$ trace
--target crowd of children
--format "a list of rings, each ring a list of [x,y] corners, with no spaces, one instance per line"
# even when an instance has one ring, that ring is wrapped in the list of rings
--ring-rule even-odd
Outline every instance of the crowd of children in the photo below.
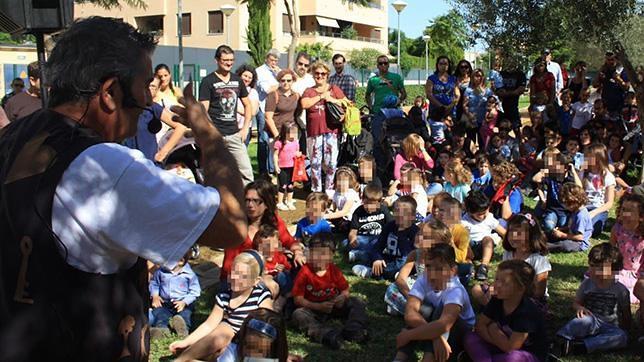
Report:
[[[366,308],[371,308],[366,300],[353,296],[343,271],[334,262],[334,254],[344,258],[355,276],[389,281],[381,291],[387,310],[371,312],[404,318],[405,328],[396,336],[395,361],[413,360],[417,350],[424,352],[423,361],[454,359],[480,361],[545,361],[549,353],[565,355],[610,350],[626,346],[631,329],[631,303],[639,304],[644,292],[644,196],[633,191],[625,180],[640,141],[624,141],[637,109],[633,94],[627,93],[622,113],[628,117],[623,130],[610,118],[601,99],[591,100],[591,90],[584,88],[573,94],[565,89],[554,103],[535,94],[529,113],[530,124],[519,128],[506,118],[496,96],[490,92],[475,103],[464,103],[464,115],[480,119],[479,131],[473,133],[451,121],[453,114],[437,108],[426,112],[421,98],[409,113],[426,122],[424,132],[407,134],[392,161],[391,177],[382,179],[373,156],[367,155],[336,170],[332,192],[311,192],[306,198],[306,215],[296,223],[295,238],[304,254],[296,264],[290,251],[283,251],[276,228],[264,224],[255,235],[252,248],[235,257],[226,287],[217,295],[210,317],[189,335],[190,315],[200,288],[188,264],[182,263],[173,270],[156,270],[151,283],[154,328],[173,327],[182,338],[169,347],[183,360],[216,355],[222,362],[252,355],[282,361],[288,358],[283,320],[288,320],[313,341],[340,350],[344,341],[365,343],[370,339]],[[549,252],[588,252],[588,272],[574,277],[583,278],[572,304],[572,320],[557,331],[556,336],[548,335],[551,313],[548,306],[548,277],[554,268],[548,258]],[[279,211],[293,210],[293,159],[300,156],[295,124],[286,123],[274,145],[279,190],[275,194]],[[618,200],[617,217],[610,231],[610,241],[593,245],[590,239],[607,230],[608,213]],[[524,206],[524,197],[536,198],[537,206],[532,212]],[[492,271],[497,245],[502,247],[501,263]],[[201,337],[216,334],[215,344],[200,344]],[[263,345],[252,338],[268,339]],[[329,322],[340,318],[341,325]]]

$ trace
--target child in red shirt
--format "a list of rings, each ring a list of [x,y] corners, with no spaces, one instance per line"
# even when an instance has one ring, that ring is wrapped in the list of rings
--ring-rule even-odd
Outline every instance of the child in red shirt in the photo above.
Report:
[[[325,345],[333,349],[341,348],[343,340],[353,341],[359,343],[366,342],[368,336],[367,329],[367,318],[364,302],[356,297],[350,297],[349,286],[342,272],[333,262],[333,255],[335,248],[331,233],[320,233],[313,236],[310,242],[308,263],[302,266],[295,280],[292,293],[297,308],[293,314],[293,320],[300,331],[305,332],[314,341]],[[344,320],[344,327],[340,330],[331,327],[327,322],[331,318],[340,318]]]
[[[279,297],[274,301],[273,308],[277,313],[281,311],[290,293],[293,286],[293,278],[291,274],[291,265],[283,251],[282,245],[279,239],[279,233],[277,229],[272,226],[264,224],[260,227],[255,236],[253,242],[253,247],[261,254],[265,261],[264,267],[265,269],[264,278],[270,278],[279,285]]]

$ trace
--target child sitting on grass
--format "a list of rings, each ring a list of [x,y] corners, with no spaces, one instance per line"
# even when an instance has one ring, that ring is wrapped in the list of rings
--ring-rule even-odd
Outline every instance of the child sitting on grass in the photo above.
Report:
[[[386,204],[391,207],[398,198],[402,196],[409,195],[415,199],[416,203],[416,218],[419,223],[426,217],[428,209],[428,199],[424,184],[424,177],[423,172],[419,169],[414,167],[412,163],[406,163],[401,169],[401,179],[393,182],[390,186],[388,192],[388,196],[385,200]]]
[[[394,361],[406,361],[412,357],[416,346],[420,347],[424,353],[423,361],[436,360],[447,360],[453,352],[456,356],[462,348],[464,334],[474,326],[475,316],[467,292],[456,277],[456,266],[454,249],[450,246],[445,244],[440,244],[432,247],[428,252],[425,259],[425,272],[414,284],[410,292],[405,312],[405,323],[407,328],[400,332],[396,338],[397,353]]]
[[[488,274],[488,267],[493,255],[496,238],[505,236],[506,230],[501,226],[499,222],[489,211],[490,201],[482,191],[475,190],[470,192],[465,201],[465,205],[466,213],[462,221],[462,225],[468,230],[470,238],[470,243],[474,256],[474,260],[482,260],[476,271],[475,278],[478,280],[487,280]],[[497,235],[492,234],[493,230]]]
[[[306,199],[306,216],[298,221],[295,236],[296,239],[301,243],[307,240],[314,235],[323,232],[331,232],[332,228],[330,222],[323,218],[324,213],[327,207],[328,202],[328,198],[326,194],[321,192],[311,192]]]
[[[354,172],[348,167],[343,166],[338,168],[335,174],[335,181],[334,179],[335,191],[332,197],[332,207],[325,212],[324,217],[335,225],[338,232],[346,232],[353,213],[360,205],[360,197],[358,192],[359,186]]]
[[[475,332],[469,332],[465,339],[465,350],[473,361],[507,361],[540,362],[545,361],[548,347],[545,323],[541,312],[531,299],[535,274],[534,270],[527,262],[520,260],[507,260],[499,264],[494,285],[495,294],[480,315],[475,327]]]
[[[368,319],[365,309],[365,303],[358,298],[350,296],[349,285],[341,271],[333,262],[334,244],[331,233],[321,233],[315,235],[311,240],[309,246],[310,253],[309,262],[302,267],[296,278],[292,292],[295,304],[298,308],[294,311],[292,318],[295,325],[300,331],[305,332],[310,339],[333,349],[340,349],[344,340],[361,343],[366,341],[368,337],[367,328]],[[345,323],[341,329],[335,328],[328,324],[328,319],[333,317],[342,319]]]
[[[273,308],[277,311],[281,311],[292,288],[291,265],[283,251],[279,238],[279,234],[276,228],[269,225],[262,225],[254,236],[254,249],[258,251],[263,257],[265,261],[265,273],[264,278],[271,278],[279,287],[279,297],[275,300]]]
[[[381,180],[377,177],[376,173],[377,167],[375,162],[375,158],[371,155],[364,155],[358,159],[358,181],[360,185],[360,191],[361,197],[367,184],[372,183],[376,184],[381,190],[383,189]]]
[[[472,175],[468,168],[464,167],[460,159],[456,158],[452,158],[447,164],[445,168],[444,175],[445,180],[444,187],[445,191],[462,203],[467,195],[470,191],[470,186],[472,182]]]
[[[250,312],[260,308],[273,308],[271,291],[262,284],[262,275],[264,271],[264,262],[262,257],[256,250],[246,250],[235,257],[229,280],[230,289],[215,296],[215,304],[206,321],[184,339],[172,343],[169,348],[173,354],[180,354],[176,361],[187,361],[206,358],[222,353],[234,338],[246,317]]]
[[[591,353],[597,351],[605,351],[626,347],[628,340],[627,332],[630,328],[631,316],[629,291],[625,286],[615,280],[615,275],[622,269],[623,260],[618,248],[608,243],[602,243],[592,247],[588,255],[589,278],[584,280],[578,288],[573,307],[577,316],[557,332],[558,336],[563,338],[562,355]]]
[[[611,244],[619,248],[621,255],[622,253],[624,267],[617,275],[617,280],[629,289],[631,303],[639,303],[639,301],[633,293],[634,287],[638,280],[638,272],[644,264],[644,197],[636,194],[626,194],[621,198],[615,225],[613,226],[610,239]]]
[[[553,242],[547,244],[550,251],[577,252],[587,250],[590,246],[590,240],[593,230],[592,220],[586,207],[588,199],[584,190],[582,187],[573,183],[566,183],[561,190],[560,198],[561,202],[570,214],[569,226],[554,229],[551,234],[551,239]]]
[[[350,262],[369,263],[371,250],[381,234],[385,226],[393,219],[388,209],[382,202],[383,193],[382,188],[375,183],[369,183],[365,188],[362,197],[362,205],[356,209],[352,217],[348,238],[343,243],[345,247],[349,247],[348,258]]]
[[[452,236],[452,246],[454,247],[456,255],[456,261],[458,265],[458,275],[463,286],[468,285],[472,272],[472,260],[474,257],[470,244],[470,238],[469,233],[466,228],[462,225],[461,216],[461,205],[459,201],[448,195],[443,198],[435,205],[433,217],[447,225]]]
[[[452,245],[452,237],[448,227],[440,221],[433,219],[420,225],[419,230],[416,234],[414,244],[415,249],[408,254],[404,264],[397,275],[395,282],[389,285],[385,294],[384,300],[387,305],[386,310],[389,315],[400,316],[404,315],[405,310],[409,293],[418,276],[423,274],[425,267],[424,263],[428,250],[435,245],[444,244]]]
[[[541,229],[539,224],[531,214],[517,214],[512,217],[508,223],[508,228],[502,243],[504,249],[503,260],[523,260],[532,266],[535,271],[534,290],[532,294],[532,299],[542,311],[547,311],[547,287],[548,275],[552,268],[547,256],[548,252],[546,244],[546,238]],[[486,283],[482,283],[471,287],[472,298],[475,303],[481,306],[487,305],[494,292],[493,287]]]
[[[187,336],[191,325],[191,315],[194,309],[194,303],[200,295],[201,290],[198,278],[188,263],[191,254],[190,250],[177,264],[172,270],[167,269],[163,267],[156,269],[149,283],[149,289],[152,300],[152,311],[153,319],[150,331],[151,338],[158,338],[163,336],[169,334],[169,325],[173,328],[179,337],[183,338]]]
[[[418,230],[418,226],[414,223],[416,219],[415,215],[416,203],[413,197],[407,195],[399,198],[394,205],[394,220],[385,225],[379,237],[377,242],[371,249],[371,255],[370,264],[365,265],[357,264],[352,269],[354,274],[363,278],[368,278],[372,276],[388,279],[393,279],[404,263],[406,258],[410,251],[414,249],[414,238]]]

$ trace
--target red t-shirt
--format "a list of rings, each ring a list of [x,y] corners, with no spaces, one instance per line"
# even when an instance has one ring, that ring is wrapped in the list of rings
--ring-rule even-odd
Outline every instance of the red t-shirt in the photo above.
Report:
[[[238,247],[225,249],[224,259],[220,275],[220,280],[225,281],[232,268],[234,258],[242,252],[246,250],[253,249],[253,241],[247,236],[246,240],[241,244]],[[279,239],[283,248],[290,249],[291,247],[296,241],[289,233],[283,220],[276,214],[277,229],[279,234]]]
[[[265,266],[266,273],[272,276],[278,275],[278,271],[274,268],[279,264],[284,265],[284,270],[290,270],[291,266],[285,254],[279,251],[275,251],[272,257],[273,261],[266,261]]]
[[[293,297],[302,296],[307,300],[311,302],[322,302],[330,300],[336,297],[344,290],[348,289],[349,286],[341,270],[334,263],[329,263],[324,276],[319,276],[311,270],[308,264],[304,265],[299,272],[296,277],[292,291]]]
[[[552,97],[555,89],[555,78],[553,74],[549,72],[545,72],[545,74],[539,79],[533,75],[530,79],[530,89],[535,92],[535,94],[545,91],[548,97],[548,101],[549,103],[553,101]],[[533,96],[533,94],[530,95]]]
[[[321,100],[306,111],[307,123],[307,137],[313,137],[324,134],[331,133],[337,133],[339,128],[331,129],[327,127],[325,100]],[[340,88],[334,85],[330,87],[331,96],[336,99],[340,99],[345,98],[345,96]],[[318,96],[318,92],[313,87],[305,90],[301,98],[312,98]]]

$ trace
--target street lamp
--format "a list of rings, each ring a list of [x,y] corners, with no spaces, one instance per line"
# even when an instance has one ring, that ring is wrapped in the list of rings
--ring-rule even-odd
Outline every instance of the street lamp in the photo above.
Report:
[[[226,43],[227,45],[232,47],[230,35],[231,31],[230,22],[230,17],[232,13],[237,9],[234,5],[227,4],[223,4],[220,9],[225,16],[226,18],[226,35],[227,39]]]
[[[400,44],[401,40],[400,29],[400,13],[404,10],[407,5],[408,4],[404,1],[400,0],[397,0],[392,3],[392,5],[397,12],[398,14],[398,29],[397,50],[397,58],[398,74],[402,74],[401,70],[400,59],[400,50],[401,46]]]
[[[476,51],[476,44],[477,32],[480,27],[480,23],[476,22],[471,25],[471,28],[474,34],[473,35],[474,44],[473,46],[474,52],[473,50],[474,62],[474,67],[476,70],[477,66],[477,61],[478,55]]]
[[[429,76],[429,72],[428,51],[428,44],[431,38],[431,36],[427,34],[426,34],[422,36],[422,38],[425,42],[425,64],[426,78],[430,77]]]

